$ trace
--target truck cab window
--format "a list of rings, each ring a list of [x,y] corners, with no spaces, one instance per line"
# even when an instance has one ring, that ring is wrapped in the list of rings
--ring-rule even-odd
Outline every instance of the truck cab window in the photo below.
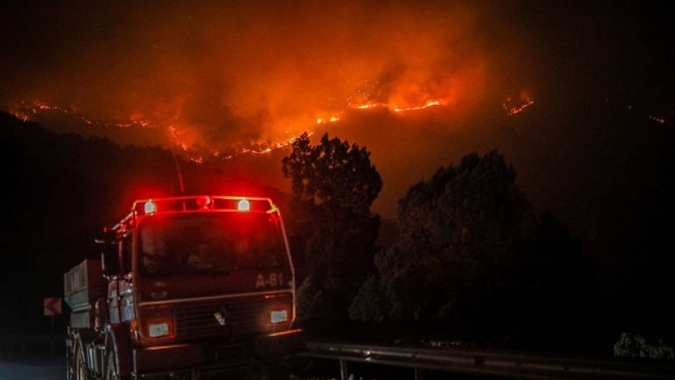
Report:
[[[203,274],[207,273],[224,274],[245,270],[272,269],[284,264],[285,248],[278,224],[268,215],[260,214],[220,213],[206,214],[187,217],[180,215],[175,215],[169,218],[161,215],[146,219],[140,227],[139,262],[140,274],[149,276]]]

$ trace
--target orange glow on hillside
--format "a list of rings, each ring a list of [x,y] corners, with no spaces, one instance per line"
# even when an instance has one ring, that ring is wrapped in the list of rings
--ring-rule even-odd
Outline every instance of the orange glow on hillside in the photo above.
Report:
[[[302,1],[291,7],[279,2],[216,4],[172,4],[150,21],[125,12],[119,31],[108,27],[84,37],[83,43],[62,40],[57,61],[32,73],[40,82],[28,91],[5,96],[11,111],[23,119],[38,120],[41,112],[62,113],[78,124],[79,132],[108,137],[124,145],[148,145],[159,139],[162,146],[193,154],[196,160],[211,157],[225,158],[244,153],[263,154],[288,145],[295,136],[343,122],[348,114],[362,110],[383,110],[401,117],[436,107],[458,119],[466,116],[483,102],[494,78],[490,63],[496,51],[489,40],[480,36],[485,22],[482,7],[442,2],[422,4],[363,2],[318,3]],[[109,126],[125,131],[104,131]],[[111,51],[119,54],[104,60]],[[16,108],[17,102],[28,101]]]
[[[222,159],[229,159],[237,155],[248,154],[256,155],[269,153],[275,150],[290,146],[297,137],[278,138],[274,140],[254,141],[246,143],[239,141],[234,142],[237,148],[227,147],[220,149],[212,147],[205,152],[198,145],[204,145],[202,141],[203,137],[196,134],[196,130],[187,126],[182,126],[178,124],[172,124],[164,127],[172,146],[188,159],[197,163],[203,163],[208,157]],[[15,112],[16,117],[26,120],[31,120],[39,111],[47,111],[67,115],[72,115],[78,118],[84,123],[90,125],[103,125],[111,127],[124,128],[140,127],[145,128],[162,127],[142,118],[142,113],[135,113],[131,115],[130,120],[107,123],[95,121],[81,115],[76,111],[56,106],[52,106],[41,102],[25,103]],[[412,105],[405,107],[395,107],[383,102],[371,102],[348,106],[339,114],[315,119],[315,125],[338,122],[342,119],[340,115],[349,110],[385,109],[395,114],[402,115],[422,111],[431,107],[439,107],[445,104],[438,100],[432,100],[420,105]],[[295,126],[285,126],[306,131],[312,136],[313,132],[311,123],[303,123],[300,129]],[[288,128],[284,134],[289,135]]]

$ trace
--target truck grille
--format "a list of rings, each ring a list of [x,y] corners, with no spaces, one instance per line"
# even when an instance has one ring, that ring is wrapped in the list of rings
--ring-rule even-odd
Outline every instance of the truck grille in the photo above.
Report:
[[[281,302],[290,304],[292,301],[290,292],[270,298],[265,296],[253,296],[183,303],[176,305],[176,331],[178,340],[184,340],[206,338],[219,338],[230,336],[254,333],[265,333],[274,332],[274,326],[270,323],[269,308],[273,305]]]

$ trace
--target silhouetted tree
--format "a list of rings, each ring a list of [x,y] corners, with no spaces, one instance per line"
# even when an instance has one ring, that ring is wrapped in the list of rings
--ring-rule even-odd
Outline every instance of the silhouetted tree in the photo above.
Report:
[[[382,182],[379,174],[370,160],[370,152],[353,144],[323,135],[318,145],[311,145],[308,134],[304,133],[293,144],[291,153],[281,161],[284,176],[290,179],[295,200],[294,217],[291,228],[295,233],[290,240],[304,242],[304,264],[307,276],[299,290],[299,317],[306,321],[346,320],[348,307],[354,295],[372,269],[375,244],[380,221],[378,216],[370,213],[370,206],[381,190]]]
[[[530,203],[515,184],[516,172],[496,150],[481,157],[474,153],[464,157],[458,167],[450,166],[438,170],[428,181],[412,186],[399,202],[398,216],[401,229],[399,240],[390,248],[379,252],[375,258],[376,272],[362,287],[350,308],[350,317],[357,320],[376,322],[403,321],[407,328],[417,327],[426,333],[474,340],[508,334],[523,334],[525,330],[541,332],[536,326],[544,325],[547,331],[559,329],[569,332],[570,326],[558,324],[562,321],[553,314],[557,311],[575,310],[576,299],[587,285],[590,271],[581,247],[548,212],[540,220],[534,215]]]
[[[329,139],[328,134],[323,134],[319,145],[311,145],[308,134],[304,133],[293,142],[291,154],[282,160],[284,177],[290,178],[293,192],[298,199],[309,201],[324,208],[348,210],[358,215],[367,214],[372,203],[377,197],[382,187],[382,182],[380,176],[375,167],[370,161],[370,153],[365,147],[360,148],[355,143],[350,146],[347,141],[342,141],[336,137]]]

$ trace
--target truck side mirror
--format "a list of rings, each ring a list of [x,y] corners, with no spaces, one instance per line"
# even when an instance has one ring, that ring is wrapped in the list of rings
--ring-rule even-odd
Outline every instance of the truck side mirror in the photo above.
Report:
[[[116,239],[116,232],[113,230],[106,230],[101,238],[96,239],[96,243],[100,245],[101,251],[101,255],[102,271],[105,276],[108,276],[118,274],[120,269],[118,246]]]
[[[102,252],[101,257],[102,255],[102,273],[106,276],[114,275],[119,273],[119,260],[116,249],[115,250],[111,250],[107,252]]]

